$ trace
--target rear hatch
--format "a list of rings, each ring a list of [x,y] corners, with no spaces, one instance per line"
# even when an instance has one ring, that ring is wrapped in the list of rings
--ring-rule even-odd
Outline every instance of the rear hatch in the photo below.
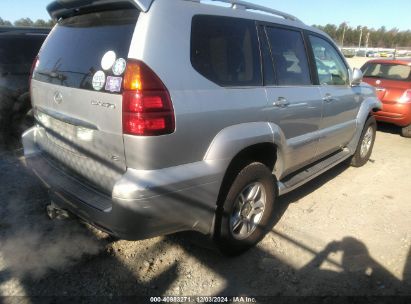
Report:
[[[406,90],[411,88],[411,66],[402,64],[390,63],[370,62],[364,66],[363,70],[364,76],[364,81],[373,86],[376,87],[378,98],[385,103],[396,103],[402,96]]]
[[[115,182],[126,170],[122,129],[122,83],[129,50],[139,13],[138,9],[118,9],[112,10],[91,11],[61,19],[48,37],[40,52],[33,74],[31,89],[33,106],[37,123],[43,127],[36,138],[37,143],[55,163],[100,189],[110,193]]]

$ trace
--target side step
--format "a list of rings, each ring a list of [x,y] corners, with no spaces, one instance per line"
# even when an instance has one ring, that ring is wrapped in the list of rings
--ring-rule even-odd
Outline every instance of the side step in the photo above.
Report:
[[[278,181],[279,195],[282,195],[292,191],[306,183],[347,159],[352,155],[348,149],[343,150],[315,163],[310,167],[308,167],[298,172],[287,177],[281,181]]]

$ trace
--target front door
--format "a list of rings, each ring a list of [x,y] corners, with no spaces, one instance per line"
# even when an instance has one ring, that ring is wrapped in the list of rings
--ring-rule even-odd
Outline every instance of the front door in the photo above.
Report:
[[[323,117],[320,130],[320,140],[318,148],[318,158],[322,157],[344,147],[350,142],[354,135],[356,130],[356,119],[362,99],[360,92],[356,92],[356,88],[351,87],[349,78],[348,67],[334,46],[325,39],[315,35],[309,35],[309,37],[315,60],[323,103]]]

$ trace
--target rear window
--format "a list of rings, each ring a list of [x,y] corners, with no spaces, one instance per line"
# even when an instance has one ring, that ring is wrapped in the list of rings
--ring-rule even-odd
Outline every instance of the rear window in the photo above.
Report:
[[[127,59],[131,41],[139,14],[138,10],[129,9],[124,10],[96,12],[64,19],[58,23],[49,36],[39,55],[40,61],[33,78],[40,81],[68,87],[111,92],[120,92],[124,64]],[[118,84],[107,87],[110,77]]]
[[[213,82],[221,86],[258,86],[262,85],[262,81],[259,48],[255,22],[248,20],[227,17],[198,15],[193,18],[191,40],[191,61],[194,68],[203,76]]]
[[[411,80],[411,67],[406,65],[393,64],[381,63],[370,63],[363,67],[362,70],[365,77],[369,77],[385,79],[390,80],[399,80],[406,81]]]

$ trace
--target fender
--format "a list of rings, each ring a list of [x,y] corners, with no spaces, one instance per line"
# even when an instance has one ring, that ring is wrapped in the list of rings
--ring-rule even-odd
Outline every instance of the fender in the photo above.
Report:
[[[243,150],[251,146],[263,143],[271,143],[277,146],[277,161],[273,172],[277,177],[281,175],[285,167],[284,160],[286,141],[284,134],[277,125],[267,122],[253,122],[249,123],[244,123],[228,127],[219,132],[213,140],[204,157],[204,160],[226,160],[226,169],[234,157]]]
[[[376,97],[374,89],[368,86],[363,86],[363,88],[372,90],[373,91],[372,95],[370,94],[366,97],[362,103],[356,119],[357,125],[357,130],[352,140],[347,147],[348,147],[350,151],[354,154],[357,148],[363,129],[366,121],[370,113],[376,110],[382,110],[382,104],[380,100]]]

